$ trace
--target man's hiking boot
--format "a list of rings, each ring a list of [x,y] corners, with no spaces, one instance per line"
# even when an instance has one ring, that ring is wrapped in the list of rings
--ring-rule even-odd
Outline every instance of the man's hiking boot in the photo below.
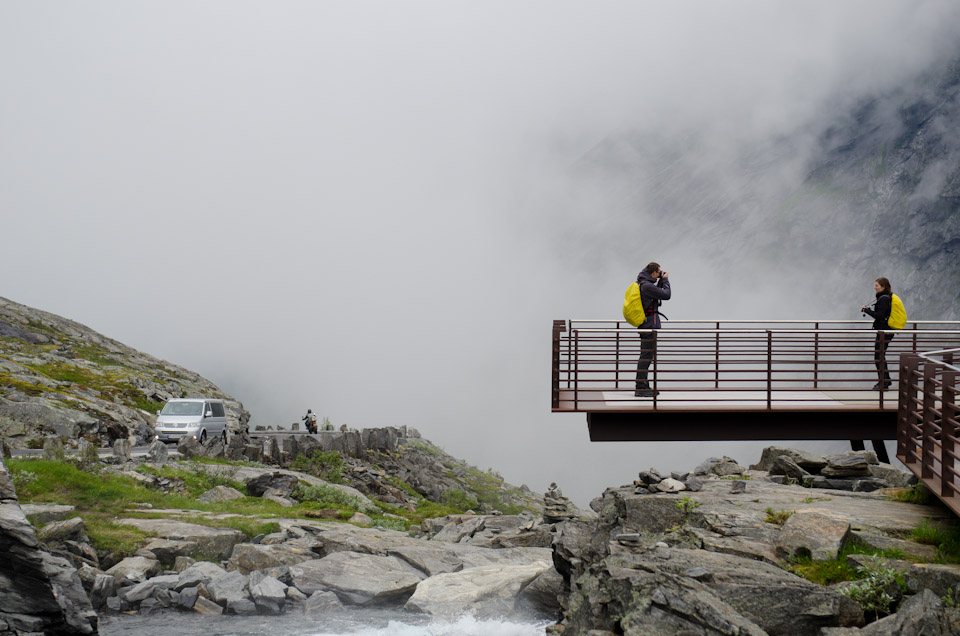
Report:
[[[634,397],[654,397],[655,395],[659,395],[659,392],[649,388],[640,388],[635,390]]]
[[[881,383],[881,382],[876,383],[872,388],[872,390],[884,390],[889,389],[892,383],[889,381]]]

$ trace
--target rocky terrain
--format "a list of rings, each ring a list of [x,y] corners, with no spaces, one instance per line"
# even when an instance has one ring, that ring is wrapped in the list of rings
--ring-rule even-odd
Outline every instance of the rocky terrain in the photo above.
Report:
[[[24,600],[19,585],[7,579],[0,592],[4,608],[19,607],[16,617],[0,612],[8,633],[27,633],[25,616],[61,616],[63,625],[84,625],[91,634],[93,609],[101,613],[302,614],[307,618],[357,607],[388,606],[445,618],[465,613],[481,617],[557,617],[547,633],[583,636],[670,634],[811,635],[960,634],[960,566],[942,562],[944,554],[933,546],[909,540],[913,530],[925,524],[957,530],[959,521],[946,508],[891,501],[888,486],[912,484],[912,476],[880,463],[869,450],[824,457],[773,446],[749,469],[728,458],[710,458],[689,473],[664,476],[653,469],[641,471],[633,484],[609,489],[591,503],[591,512],[578,514],[555,484],[544,494],[539,512],[450,515],[426,519],[406,532],[370,525],[370,518],[360,512],[343,521],[278,516],[276,531],[246,538],[237,529],[207,526],[203,521],[223,514],[183,509],[151,509],[147,519],[135,503],[115,523],[137,528],[154,537],[134,555],[104,559],[89,545],[84,520],[62,505],[18,505],[9,477],[4,478],[0,539],[6,547],[16,540],[34,550],[32,570],[49,561],[59,564],[59,582],[37,576],[40,591],[66,583],[73,595],[32,593]],[[221,486],[199,496],[202,502],[257,497],[295,503],[299,486],[324,484],[320,478],[275,466],[218,466],[243,482],[247,494]],[[824,586],[797,575],[796,564],[839,560],[863,575]],[[882,574],[888,578],[878,583],[886,599],[882,611],[862,588]],[[110,470],[128,475],[138,462],[116,458]],[[336,486],[357,500],[371,502],[364,493],[344,484]],[[170,460],[161,451],[145,461],[153,465]],[[271,437],[259,446],[290,446]],[[29,571],[21,561],[2,570]],[[366,439],[384,439],[385,433],[370,431]]]
[[[10,447],[21,448],[40,443],[44,437],[53,434],[72,439],[86,437],[97,444],[111,442],[122,437],[133,437],[142,441],[150,438],[157,410],[171,397],[215,397],[224,399],[230,430],[242,431],[250,417],[240,402],[194,372],[135,350],[71,320],[0,298],[0,436]]]

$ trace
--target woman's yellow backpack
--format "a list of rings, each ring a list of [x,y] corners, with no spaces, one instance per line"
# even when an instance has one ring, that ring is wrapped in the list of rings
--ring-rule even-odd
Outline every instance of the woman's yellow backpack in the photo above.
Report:
[[[907,320],[907,313],[901,299],[895,294],[891,294],[891,312],[887,322],[889,327],[893,329],[901,329],[905,328]]]
[[[626,291],[623,307],[623,315],[627,322],[634,327],[638,327],[646,321],[646,314],[642,304],[640,289],[637,282],[633,282]]]

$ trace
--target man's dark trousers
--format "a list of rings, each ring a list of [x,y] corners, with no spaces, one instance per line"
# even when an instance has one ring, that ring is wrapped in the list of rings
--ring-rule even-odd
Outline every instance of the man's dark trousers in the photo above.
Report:
[[[641,352],[638,361],[636,379],[636,390],[650,388],[648,382],[648,370],[655,357],[656,349],[656,332],[652,331],[648,333],[640,333]]]

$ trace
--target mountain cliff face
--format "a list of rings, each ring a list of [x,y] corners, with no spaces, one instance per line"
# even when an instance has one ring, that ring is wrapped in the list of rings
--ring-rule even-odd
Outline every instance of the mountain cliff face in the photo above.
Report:
[[[82,436],[108,438],[150,435],[156,412],[169,398],[201,396],[222,398],[227,409],[228,425],[234,430],[243,430],[250,416],[242,404],[196,373],[140,352],[108,338],[79,323],[0,298],[0,437],[15,448],[32,445],[47,435],[56,434],[72,439]]]
[[[566,252],[600,253],[621,263],[643,260],[646,252],[662,253],[673,247],[672,257],[696,261],[721,272],[721,277],[762,277],[793,291],[790,296],[804,308],[818,301],[842,319],[854,318],[860,305],[872,299],[872,281],[886,275],[905,300],[912,320],[960,320],[960,137],[960,60],[953,60],[889,92],[858,99],[827,113],[817,124],[762,139],[740,139],[731,131],[693,130],[681,135],[659,131],[612,136],[585,155],[570,175],[578,190],[592,190],[591,211],[608,210],[611,217],[602,223],[561,219],[574,228],[561,248]],[[657,236],[655,249],[649,249],[649,236]],[[740,299],[752,291],[749,286],[738,291]],[[621,226],[611,233],[611,222]]]

